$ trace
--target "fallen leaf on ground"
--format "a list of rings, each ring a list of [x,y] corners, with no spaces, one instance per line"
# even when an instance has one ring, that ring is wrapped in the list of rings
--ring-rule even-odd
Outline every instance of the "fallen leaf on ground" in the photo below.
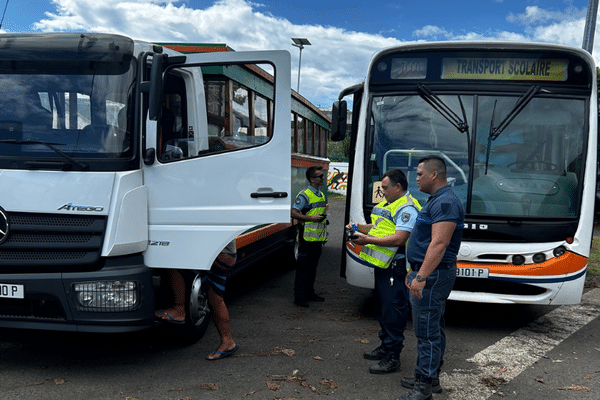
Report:
[[[507,382],[506,379],[497,377],[490,376],[488,377],[483,377],[481,378],[481,382],[485,385],[489,387],[498,387],[502,384]]]
[[[326,388],[331,390],[336,389],[341,387],[340,383],[337,382],[331,379],[329,379],[325,378],[327,379],[322,379],[320,382],[320,384]]]
[[[275,382],[271,381],[267,381],[266,384],[268,389],[274,391],[278,390],[280,387],[280,385]]]
[[[509,369],[506,367],[503,368],[498,370],[497,369],[496,373],[503,373],[507,371]]]
[[[221,385],[217,383],[206,383],[204,384],[200,384],[196,385],[198,388],[206,390],[219,390],[221,387]]]
[[[295,350],[282,347],[278,346],[273,348],[266,351],[265,355],[268,356],[272,356],[282,354],[284,354],[290,357],[291,357],[295,354]]]
[[[317,388],[305,382],[301,382],[301,385],[309,389],[313,392],[317,392]]]
[[[590,389],[586,387],[581,385],[577,385],[573,384],[573,385],[564,386],[557,389],[559,390],[563,390],[580,391],[584,391],[589,392],[590,390]]]
[[[280,375],[272,375],[272,380],[279,381],[298,382],[304,381],[304,378],[301,376]]]
[[[319,356],[315,356],[314,359],[319,361],[323,361],[323,358]]]
[[[535,380],[540,383],[546,384],[545,383],[545,382],[543,378],[539,377],[538,376]]]
[[[361,338],[353,340],[360,343],[366,344],[370,343],[368,339],[364,338]]]

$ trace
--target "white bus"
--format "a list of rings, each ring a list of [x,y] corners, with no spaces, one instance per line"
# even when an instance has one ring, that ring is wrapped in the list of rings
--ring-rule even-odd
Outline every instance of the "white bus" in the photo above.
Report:
[[[444,42],[415,44],[385,49],[373,56],[365,82],[343,90],[333,108],[332,135],[337,141],[346,134],[346,96],[353,95],[352,141],[346,213],[346,221],[366,222],[374,205],[380,201],[380,174],[391,168],[400,168],[408,175],[410,193],[423,204],[428,196],[418,191],[415,170],[422,156],[434,154],[444,157],[448,170],[448,182],[463,202],[465,213],[465,230],[458,258],[458,278],[449,299],[475,302],[545,304],[572,304],[581,301],[592,237],[596,186],[597,132],[598,107],[595,63],[591,56],[581,49],[533,43],[468,42]],[[373,288],[373,271],[358,262],[360,247],[345,243],[341,273],[351,285]]]

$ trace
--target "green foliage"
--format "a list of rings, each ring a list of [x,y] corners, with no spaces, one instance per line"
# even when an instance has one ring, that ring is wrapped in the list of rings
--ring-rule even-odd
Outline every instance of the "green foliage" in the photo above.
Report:
[[[350,135],[346,135],[345,140],[338,142],[328,140],[327,144],[328,158],[333,162],[348,162],[350,145],[351,140]]]
[[[592,246],[588,263],[588,269],[587,276],[600,277],[600,238],[593,238]]]

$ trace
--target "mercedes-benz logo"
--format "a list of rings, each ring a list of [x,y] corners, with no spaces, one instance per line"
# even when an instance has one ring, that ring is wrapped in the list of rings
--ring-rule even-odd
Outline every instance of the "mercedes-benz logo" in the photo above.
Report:
[[[8,215],[5,210],[1,207],[0,208],[0,244],[2,244],[8,238],[9,232],[9,219]]]

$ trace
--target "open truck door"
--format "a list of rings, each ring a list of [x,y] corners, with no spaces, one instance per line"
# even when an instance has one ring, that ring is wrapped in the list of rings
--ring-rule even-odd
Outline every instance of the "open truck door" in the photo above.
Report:
[[[259,224],[289,222],[291,201],[290,88],[290,54],[284,50],[258,52],[235,52],[187,54],[183,64],[180,56],[172,57],[176,62],[165,62],[159,110],[156,121],[146,119],[142,150],[144,154],[144,182],[148,197],[148,247],[144,254],[146,265],[152,268],[208,269],[219,252],[236,236]],[[272,86],[266,85],[260,93],[246,91],[242,82],[257,75],[275,77]],[[235,76],[239,85],[227,80],[226,76]]]

